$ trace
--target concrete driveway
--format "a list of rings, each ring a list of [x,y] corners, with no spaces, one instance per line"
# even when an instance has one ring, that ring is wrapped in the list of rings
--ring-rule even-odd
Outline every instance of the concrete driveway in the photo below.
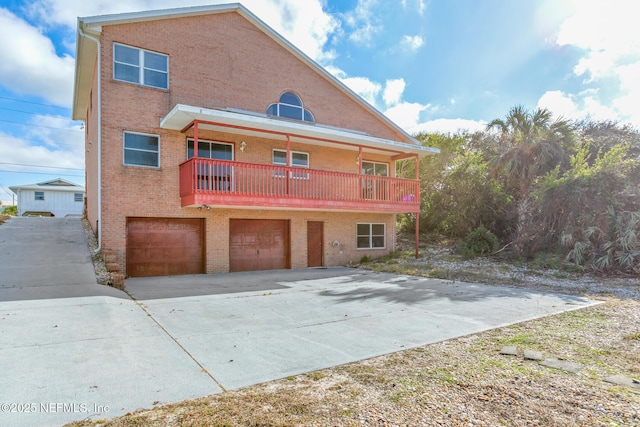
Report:
[[[477,284],[457,283],[344,268],[317,269],[126,279],[127,293],[96,284],[80,219],[14,218],[0,227],[0,375],[3,383],[0,389],[0,425],[54,425],[85,418],[109,418],[140,408],[183,400],[355,361],[594,304],[588,299]]]

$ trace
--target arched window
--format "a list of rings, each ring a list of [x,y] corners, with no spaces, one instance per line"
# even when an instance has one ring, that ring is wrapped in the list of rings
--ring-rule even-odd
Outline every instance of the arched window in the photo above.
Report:
[[[314,118],[310,111],[304,108],[301,99],[295,94],[291,92],[286,92],[281,95],[278,103],[271,104],[267,109],[267,114],[274,116],[299,120],[310,122],[315,122]]]

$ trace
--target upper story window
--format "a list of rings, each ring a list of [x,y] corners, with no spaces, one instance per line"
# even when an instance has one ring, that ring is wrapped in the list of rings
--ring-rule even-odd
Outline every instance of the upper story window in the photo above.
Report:
[[[302,152],[296,152],[290,151],[290,164],[292,167],[309,168],[309,154]],[[286,155],[286,151],[275,149],[274,148],[273,153],[272,161],[274,165],[282,166],[286,166],[287,162]],[[295,172],[297,173],[290,172],[290,177],[301,179],[309,179],[309,173],[299,172]],[[274,176],[279,177],[285,177],[284,171],[276,171]]]
[[[113,71],[114,79],[132,83],[164,89],[168,89],[168,56],[166,55],[124,45],[118,44],[114,44],[114,66]]]
[[[124,162],[125,165],[136,166],[159,167],[159,136],[129,132],[124,132],[123,140]]]
[[[388,176],[388,164],[384,163],[375,162],[367,161],[362,161],[362,174],[368,175],[383,176]]]
[[[224,160],[234,160],[233,151],[233,144],[220,142],[198,140],[198,158],[206,158]],[[194,153],[194,139],[189,138],[187,142],[187,158],[189,159],[193,157]]]
[[[271,104],[267,109],[267,114],[275,116],[311,122],[315,122],[313,115],[308,110],[304,108],[301,100],[298,96],[291,92],[286,92],[282,94],[278,103]]]

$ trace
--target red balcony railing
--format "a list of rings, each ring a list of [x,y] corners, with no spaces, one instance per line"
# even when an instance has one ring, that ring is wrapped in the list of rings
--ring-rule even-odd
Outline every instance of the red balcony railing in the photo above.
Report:
[[[419,194],[419,181],[406,179],[316,170],[304,168],[209,159],[193,158],[180,165],[180,194],[183,206],[205,205],[220,206],[259,206],[281,208],[319,209],[332,210],[362,210],[400,213],[419,212],[420,205]]]

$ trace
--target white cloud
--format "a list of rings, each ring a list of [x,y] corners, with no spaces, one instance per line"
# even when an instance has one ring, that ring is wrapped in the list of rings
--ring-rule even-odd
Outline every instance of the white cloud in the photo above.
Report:
[[[382,88],[380,84],[372,81],[365,77],[347,77],[340,80],[344,83],[344,84],[363,98],[369,103],[374,106],[378,105],[377,100]]]
[[[477,121],[459,118],[455,119],[443,119],[437,119],[418,124],[405,130],[412,134],[416,134],[421,132],[430,133],[453,134],[464,132],[468,132],[472,133],[478,131],[482,131],[486,129],[487,123],[483,121]]]
[[[551,111],[555,117],[560,117],[570,120],[577,120],[586,119],[610,121],[619,121],[619,113],[613,108],[602,104],[598,99],[598,90],[588,90],[576,95],[564,93],[560,91],[548,91],[538,101],[537,107],[541,108],[545,108]]]
[[[415,6],[418,13],[421,17],[423,15],[425,10],[426,10],[426,0],[415,0],[411,2],[416,4],[415,5]],[[407,9],[409,5],[408,4],[407,0],[401,0],[401,4],[404,9]]]
[[[383,100],[387,106],[391,106],[397,104],[401,100],[406,84],[403,78],[398,79],[387,80],[385,86],[383,94]]]
[[[560,91],[547,91],[539,100],[537,106],[539,108],[545,108],[552,112],[555,117],[563,117],[566,119],[578,119],[582,118],[582,113],[580,113],[572,95],[564,93]]]
[[[343,15],[344,22],[353,30],[349,36],[349,39],[356,44],[366,45],[370,45],[374,36],[382,30],[382,26],[378,23],[378,19],[373,11],[379,0],[358,0],[358,4],[354,10]]]
[[[417,51],[421,47],[422,47],[424,43],[424,39],[420,36],[417,35],[415,36],[404,35],[401,40],[400,45],[403,50],[407,50],[413,52]]]
[[[384,114],[399,126],[407,131],[417,126],[420,118],[420,113],[428,109],[430,105],[425,105],[417,103],[402,102],[394,105],[384,111]]]
[[[25,21],[5,9],[0,9],[0,39],[5,40],[0,45],[0,86],[18,95],[39,97],[51,103],[63,106],[70,105],[71,99],[74,70],[74,59],[68,55],[58,56],[51,40]]]
[[[575,66],[574,73],[585,78],[585,84],[596,84],[605,78],[614,79],[619,83],[621,91],[616,95],[614,100],[604,105],[601,99],[603,95],[581,96],[574,100],[580,107],[582,112],[593,117],[610,117],[614,115],[619,121],[640,125],[640,80],[637,75],[640,70],[640,28],[637,24],[636,4],[625,0],[613,0],[606,2],[594,0],[576,2],[575,13],[562,23],[556,42],[560,45],[571,45],[584,51],[584,55]]]

